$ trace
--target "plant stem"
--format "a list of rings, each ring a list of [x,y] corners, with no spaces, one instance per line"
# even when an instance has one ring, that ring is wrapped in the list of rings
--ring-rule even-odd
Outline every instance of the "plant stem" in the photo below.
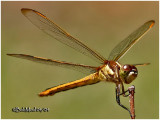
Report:
[[[135,119],[135,111],[134,100],[135,86],[134,85],[128,88],[129,92],[129,97],[130,107],[131,119]]]

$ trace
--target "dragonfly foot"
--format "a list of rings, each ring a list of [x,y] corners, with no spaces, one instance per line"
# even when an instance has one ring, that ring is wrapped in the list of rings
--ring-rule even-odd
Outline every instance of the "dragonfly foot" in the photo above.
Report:
[[[123,95],[123,97],[128,97],[129,96],[129,92],[127,95],[126,93],[130,91],[128,90],[127,90],[123,92],[118,95]]]
[[[118,104],[120,106],[129,112],[129,113],[132,118],[132,115],[129,109],[123,105],[121,104],[120,99],[120,95],[124,95],[122,96],[126,97],[130,94],[126,95],[125,93],[129,91],[128,90],[123,92],[124,93],[120,93],[119,89],[118,88],[117,86],[116,89],[116,101]]]

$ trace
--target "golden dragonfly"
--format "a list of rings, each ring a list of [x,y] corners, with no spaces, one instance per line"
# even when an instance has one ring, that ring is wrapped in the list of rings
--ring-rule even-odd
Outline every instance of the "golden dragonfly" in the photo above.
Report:
[[[39,96],[46,96],[53,95],[56,93],[83,86],[99,83],[100,81],[104,81],[111,82],[116,84],[116,100],[119,105],[130,112],[129,109],[120,103],[119,96],[123,94],[125,97],[125,92],[123,83],[128,84],[130,84],[137,77],[138,73],[136,66],[148,65],[147,64],[149,63],[141,64],[132,64],[134,65],[127,64],[123,65],[118,62],[122,57],[135,43],[139,41],[142,36],[152,28],[156,21],[152,20],[151,20],[145,23],[126,38],[117,45],[111,52],[109,56],[108,60],[97,52],[91,49],[80,41],[73,37],[56,24],[47,18],[46,16],[35,10],[30,9],[26,8],[22,8],[21,10],[22,14],[26,17],[36,26],[44,32],[50,36],[64,44],[65,44],[85,55],[92,58],[101,64],[101,66],[97,67],[84,65],[80,64],[76,64],[49,59],[40,57],[23,54],[7,54],[7,55],[24,59],[40,63],[57,66],[64,67],[76,70],[86,73],[90,73],[91,74],[87,76],[79,80],[78,80],[64,84],[49,88],[40,93],[39,92]],[[119,92],[122,91],[122,93]]]

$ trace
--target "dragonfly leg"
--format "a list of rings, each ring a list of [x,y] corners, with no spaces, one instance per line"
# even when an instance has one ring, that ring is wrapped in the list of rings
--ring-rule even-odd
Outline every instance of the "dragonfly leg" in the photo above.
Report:
[[[132,116],[130,110],[128,108],[121,104],[120,99],[120,84],[116,86],[116,101],[118,104],[120,106],[129,112],[130,116]]]
[[[123,81],[120,79],[120,76],[118,71],[118,66],[116,66],[116,70],[115,70],[115,77],[117,77],[118,78],[118,81],[119,83],[117,83],[118,85],[117,86],[121,84],[122,87],[122,93],[119,94],[119,95],[123,95],[125,97],[129,96],[129,94],[126,95],[125,93],[128,92],[128,90],[125,91],[124,89]],[[119,89],[120,89],[120,86]],[[119,84],[119,83],[121,83]]]
[[[128,97],[129,96],[129,92],[127,95],[126,93],[130,91],[128,90],[125,91],[124,88],[124,86],[122,82],[121,81],[122,89],[122,93],[119,94],[124,96],[122,97]]]
[[[130,91],[128,90],[125,91],[119,94],[122,95],[124,96],[122,97],[128,97],[129,96],[129,92],[128,94],[124,94]]]

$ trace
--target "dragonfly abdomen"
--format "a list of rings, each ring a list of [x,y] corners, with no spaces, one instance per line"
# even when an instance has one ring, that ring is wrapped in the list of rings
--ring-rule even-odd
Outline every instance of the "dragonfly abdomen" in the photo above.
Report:
[[[98,73],[96,73],[98,72],[94,73],[86,77],[82,78],[82,79],[67,83],[53,87],[50,88],[40,93],[39,96],[43,96],[54,95],[54,94],[59,92],[64,91],[71,89],[73,89],[79,87],[93,84],[97,83],[101,81],[102,80],[98,79]]]

